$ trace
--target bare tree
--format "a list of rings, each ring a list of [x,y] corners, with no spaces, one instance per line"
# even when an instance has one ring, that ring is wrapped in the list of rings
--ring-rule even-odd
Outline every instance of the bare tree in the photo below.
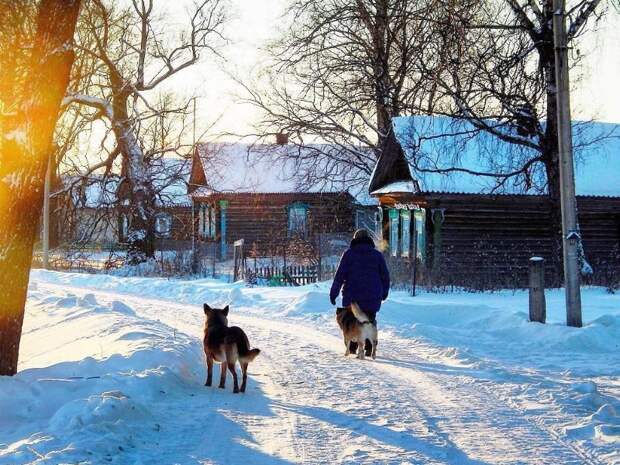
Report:
[[[365,183],[376,162],[376,148],[386,134],[392,118],[409,108],[422,106],[426,99],[415,64],[416,59],[426,56],[427,41],[432,38],[433,23],[427,20],[433,15],[434,0],[419,1],[409,0],[335,0],[327,2],[318,0],[295,0],[290,4],[285,17],[291,23],[284,36],[268,47],[271,62],[262,78],[268,82],[266,88],[244,84],[248,101],[262,111],[263,118],[257,129],[257,134],[270,136],[282,132],[289,134],[289,142],[309,150],[287,150],[285,157],[293,159],[310,180],[345,180],[352,185]]]
[[[116,162],[121,178],[118,196],[129,211],[128,256],[129,263],[140,263],[153,255],[154,223],[154,205],[155,195],[149,170],[149,158],[140,139],[140,131],[163,115],[187,111],[188,102],[174,109],[153,103],[152,96],[173,76],[197,63],[201,53],[206,51],[217,54],[218,46],[222,40],[222,29],[225,19],[224,0],[203,0],[190,12],[187,29],[173,37],[165,21],[155,14],[153,0],[133,0],[128,8],[122,8],[104,0],[93,0],[85,12],[79,32],[80,52],[93,63],[94,73],[86,74],[67,95],[64,101],[66,105],[76,104],[94,109],[90,117],[104,119],[113,139],[113,145],[99,161],[89,167],[86,175],[102,169],[106,175],[112,173]]]
[[[42,208],[44,179],[62,99],[65,94],[74,57],[73,46],[73,36],[80,7],[80,0],[41,0],[38,6],[35,38],[28,48],[28,38],[21,35],[20,24],[13,30],[24,42],[17,41],[24,53],[28,53],[24,66],[15,65],[15,72],[22,70],[21,79],[15,79],[9,90],[13,103],[10,111],[2,116],[2,131],[0,135],[0,279],[3,284],[0,294],[0,375],[12,375],[16,373],[24,311],[34,241]],[[0,51],[7,46],[3,32],[0,43]]]
[[[99,142],[99,135],[94,128],[88,128],[80,134],[93,136],[98,145],[84,151],[85,140],[74,143],[64,152],[60,169],[62,183],[52,196],[61,207],[57,214],[66,226],[63,231],[64,241],[63,247],[70,251],[83,249],[94,245],[115,248],[118,240],[126,241],[128,217],[131,213],[130,207],[123,202],[123,192],[122,157],[118,157],[116,162],[101,169],[98,164],[107,161],[115,145],[112,130]],[[152,105],[158,112],[148,111],[143,113],[136,120],[136,135],[143,152],[144,163],[148,170],[153,205],[157,210],[164,205],[179,202],[175,194],[179,186],[185,183],[189,168],[188,154],[191,153],[192,143],[188,130],[190,115],[186,104],[175,103],[173,96],[166,95],[160,98]],[[65,120],[76,110],[87,108],[75,104],[65,115]],[[78,115],[79,121],[89,126],[88,119]]]
[[[414,148],[426,139],[441,136],[441,131],[417,130],[418,140],[412,140],[413,163],[419,172],[462,172],[495,180],[495,189],[502,189],[509,185],[521,191],[547,192],[553,203],[552,213],[557,249],[561,248],[560,187],[558,154],[557,95],[552,19],[554,14],[551,0],[531,0],[524,2],[513,0],[463,0],[445,3],[445,7],[438,12],[437,19],[443,25],[432,42],[437,58],[434,68],[426,68],[425,60],[418,60],[419,73],[429,77],[427,89],[440,100],[431,113],[454,118],[450,128],[444,128],[449,153],[438,151],[434,154],[418,152]],[[577,67],[581,58],[578,52],[579,39],[587,29],[590,20],[598,21],[606,11],[602,0],[575,0],[569,3],[568,42],[574,48],[572,67]],[[459,139],[463,143],[472,138],[484,142],[477,155],[485,161],[486,169],[468,167],[458,164],[464,148],[453,140]],[[577,147],[597,141],[607,134],[579,134],[584,128],[576,128]],[[509,150],[497,150],[498,143]]]
[[[475,131],[484,131],[497,140],[525,149],[516,152],[509,160],[497,160],[498,164],[505,163],[507,169],[488,172],[488,176],[498,178],[500,185],[510,178],[519,177],[525,191],[533,187],[547,188],[550,196],[555,199],[559,194],[557,119],[557,103],[552,18],[552,0],[536,0],[523,3],[512,0],[494,0],[481,2],[452,2],[449,10],[445,11],[446,32],[440,40],[452,42],[452,46],[438,44],[438,52],[444,51],[438,71],[429,84],[439,88],[443,105],[436,107],[433,113],[446,115],[469,122]],[[585,29],[588,19],[593,16],[599,19],[602,14],[601,0],[575,0],[569,9],[570,22],[568,36],[570,43],[576,47],[578,38]],[[542,184],[538,171],[542,166],[544,173]],[[578,64],[579,56],[575,53],[573,65]],[[457,124],[454,131],[460,130]]]

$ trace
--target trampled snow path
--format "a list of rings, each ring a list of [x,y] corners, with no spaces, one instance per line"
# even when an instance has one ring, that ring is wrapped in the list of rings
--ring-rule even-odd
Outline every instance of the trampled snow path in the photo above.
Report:
[[[209,464],[367,463],[372,464],[583,464],[614,463],[618,456],[597,456],[598,452],[566,438],[561,432],[561,426],[575,424],[576,419],[554,402],[561,387],[551,380],[523,383],[518,378],[531,375],[497,365],[467,364],[445,355],[445,350],[419,340],[381,333],[377,362],[342,357],[344,347],[335,328],[276,319],[268,316],[248,315],[249,309],[233,305],[230,322],[242,326],[249,335],[252,345],[261,348],[262,352],[250,369],[249,393],[233,397],[229,384],[226,391],[194,385],[170,392],[163,390],[151,423],[157,425],[155,432],[135,431],[136,441],[143,444],[130,461],[114,463]],[[40,283],[39,291],[69,291],[77,295],[94,294],[98,302],[122,301],[142,318],[156,320],[194,338],[200,338],[203,315],[200,307],[124,294]]]

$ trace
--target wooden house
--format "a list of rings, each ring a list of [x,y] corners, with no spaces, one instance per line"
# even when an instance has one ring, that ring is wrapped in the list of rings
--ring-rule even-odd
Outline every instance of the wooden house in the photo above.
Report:
[[[80,177],[64,177],[52,197],[53,203],[53,213],[52,224],[56,233],[53,242],[58,245],[77,243],[85,243],[106,247],[114,247],[125,242],[128,227],[129,215],[126,207],[119,200],[119,176],[112,175],[105,179],[94,174],[86,178]],[[156,212],[155,227],[158,249],[167,249],[187,248],[191,247],[192,216],[191,203],[187,193],[189,173],[189,161],[177,158],[167,158],[159,160],[151,166],[151,175],[156,198],[155,203]]]
[[[345,235],[349,237],[357,223],[365,220],[367,207],[362,204],[342,186],[324,184],[316,187],[301,186],[299,176],[294,166],[281,159],[275,162],[276,151],[287,150],[287,145],[265,146],[249,145],[238,143],[201,143],[195,147],[189,184],[189,190],[196,218],[195,235],[201,244],[216,245],[221,259],[231,255],[231,243],[243,239],[247,250],[256,256],[269,256],[286,254],[292,243],[299,248],[320,246],[320,241]]]
[[[511,184],[471,174],[490,169],[482,166],[480,150],[492,150],[498,161],[506,147],[502,143],[478,140],[470,134],[438,127],[437,121],[418,118],[395,118],[394,127],[387,140],[369,185],[370,194],[379,200],[382,211],[382,227],[377,231],[387,242],[389,256],[402,262],[411,262],[414,255],[426,283],[433,285],[453,285],[479,289],[498,288],[518,288],[527,286],[528,259],[533,256],[546,258],[546,277],[548,285],[561,285],[561,253],[554,244],[555,231],[550,219],[553,207],[548,196],[538,190],[535,183],[544,184],[544,180],[530,179],[529,190],[516,178]],[[593,130],[606,136],[597,138],[598,142],[579,151],[576,169],[576,186],[579,222],[586,260],[584,271],[590,266],[593,271],[585,276],[587,282],[604,285],[620,282],[620,145],[613,125],[598,124]],[[412,144],[412,126],[427,128]],[[413,156],[418,156],[419,171],[414,170],[410,162]],[[449,155],[448,146],[459,151],[458,157]],[[425,170],[424,166],[438,168],[441,172]],[[448,166],[469,169],[451,171]]]

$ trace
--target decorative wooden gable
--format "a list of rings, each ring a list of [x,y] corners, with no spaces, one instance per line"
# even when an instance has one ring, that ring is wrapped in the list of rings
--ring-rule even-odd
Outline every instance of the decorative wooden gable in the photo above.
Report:
[[[190,194],[194,191],[199,187],[207,185],[207,182],[204,167],[201,158],[199,154],[199,146],[196,146],[192,159],[192,163],[189,182],[188,191]]]
[[[369,183],[369,193],[376,194],[387,193],[391,185],[397,192],[407,192],[416,193],[420,191],[418,182],[412,177],[407,159],[403,150],[395,135],[392,126],[385,140],[378,160]]]

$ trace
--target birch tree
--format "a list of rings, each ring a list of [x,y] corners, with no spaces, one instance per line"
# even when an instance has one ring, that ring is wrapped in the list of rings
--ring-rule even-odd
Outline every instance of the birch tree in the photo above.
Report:
[[[29,44],[20,27],[4,29],[0,38],[0,50],[5,50],[11,39],[5,34],[12,29],[22,40],[19,50],[27,54],[16,61],[15,72],[24,79],[15,79],[8,91],[12,97],[12,107],[2,113],[0,140],[0,281],[2,285],[0,289],[0,375],[11,375],[16,374],[20,341],[33,247],[42,208],[44,180],[55,126],[58,118],[62,100],[65,95],[74,58],[73,37],[80,7],[80,0],[40,0],[36,16],[36,31],[33,42]],[[31,3],[14,2],[12,6],[27,8]],[[4,16],[3,21],[11,21],[13,17]]]
[[[95,72],[85,76],[86,82],[77,80],[75,88],[70,89],[64,101],[64,105],[82,105],[94,110],[93,117],[104,119],[113,135],[114,145],[105,158],[89,168],[89,173],[102,168],[109,174],[114,163],[120,160],[121,187],[118,192],[121,201],[129,212],[128,239],[128,262],[134,264],[142,262],[154,254],[154,193],[147,158],[139,136],[140,124],[147,119],[160,116],[170,110],[159,108],[150,100],[174,76],[197,63],[202,52],[218,53],[218,47],[223,43],[222,30],[226,18],[223,0],[202,0],[190,11],[186,27],[175,34],[167,21],[156,13],[153,0],[132,0],[130,7],[119,7],[113,2],[93,0],[85,11],[79,31],[79,52],[94,63]]]

